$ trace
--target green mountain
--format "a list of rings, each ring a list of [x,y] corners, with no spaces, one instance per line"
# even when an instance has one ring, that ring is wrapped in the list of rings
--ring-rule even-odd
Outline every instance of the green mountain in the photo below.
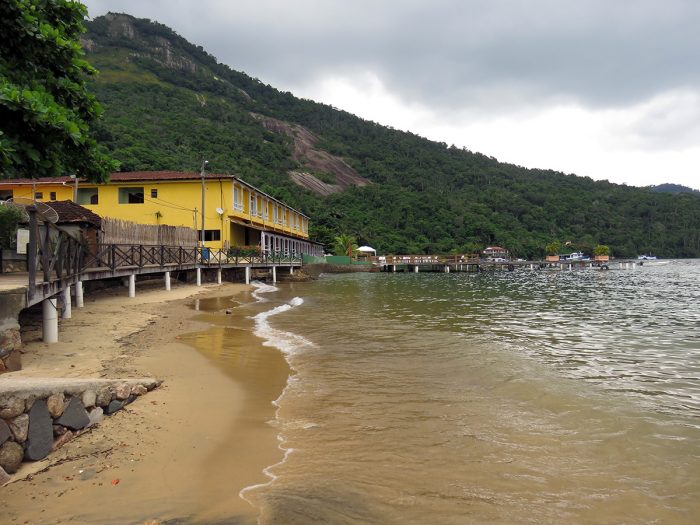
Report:
[[[649,187],[652,192],[661,193],[670,193],[674,194],[683,193],[691,193],[700,194],[700,191],[683,185],[668,183],[653,186]]]
[[[330,245],[332,237],[342,232],[356,235],[360,244],[370,244],[383,253],[429,253],[468,252],[494,244],[508,247],[514,255],[526,257],[542,256],[546,244],[556,239],[584,250],[600,243],[610,245],[615,255],[628,256],[650,252],[666,257],[700,257],[700,196],[693,194],[666,194],[540,169],[530,169],[499,162],[491,157],[388,128],[326,105],[297,98],[219,63],[201,48],[189,43],[164,25],[122,14],[110,14],[88,22],[83,44],[88,58],[101,72],[92,87],[105,108],[105,118],[95,130],[96,137],[121,163],[121,170],[196,170],[206,158],[213,172],[233,173],[312,216],[312,237]]]

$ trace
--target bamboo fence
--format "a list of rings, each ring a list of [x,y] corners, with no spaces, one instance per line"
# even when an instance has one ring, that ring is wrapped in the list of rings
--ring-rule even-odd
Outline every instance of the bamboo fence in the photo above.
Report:
[[[198,232],[192,228],[166,225],[146,225],[118,219],[102,217],[102,244],[125,244],[132,245],[136,244],[149,245],[184,246],[195,246],[198,241]]]

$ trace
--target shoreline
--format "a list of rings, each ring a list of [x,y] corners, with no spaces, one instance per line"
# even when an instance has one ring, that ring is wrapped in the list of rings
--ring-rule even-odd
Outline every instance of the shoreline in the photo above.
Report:
[[[257,510],[238,495],[243,488],[269,480],[262,470],[281,459],[274,428],[269,424],[276,410],[268,398],[288,376],[289,370],[280,351],[262,346],[262,340],[253,335],[246,309],[232,308],[225,312],[215,306],[229,302],[232,297],[245,307],[254,304],[248,285],[229,283],[198,288],[191,285],[176,286],[170,293],[163,290],[139,290],[136,298],[124,298],[122,289],[87,296],[84,309],[74,310],[73,319],[62,321],[61,342],[47,346],[29,331],[24,349],[25,369],[17,374],[26,377],[54,376],[73,377],[135,377],[151,375],[164,380],[164,384],[41,461],[24,464],[13,482],[0,489],[3,501],[3,513],[8,523],[139,523],[175,520],[179,523],[256,522]],[[197,312],[190,307],[194,299],[215,305]],[[254,374],[243,358],[257,358]],[[224,343],[220,352],[212,352],[212,341]]]

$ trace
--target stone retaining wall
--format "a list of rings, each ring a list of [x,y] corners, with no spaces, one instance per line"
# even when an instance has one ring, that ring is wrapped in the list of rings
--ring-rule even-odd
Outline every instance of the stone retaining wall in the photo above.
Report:
[[[20,351],[21,347],[20,326],[18,322],[19,312],[26,306],[26,292],[24,288],[4,291],[0,295],[0,374],[10,371],[15,371],[21,369],[21,356]]]
[[[59,379],[13,378],[6,376],[0,380],[0,486],[7,483],[25,460],[34,461],[40,460],[92,426],[100,422],[105,415],[111,415],[150,390],[158,386],[160,382],[152,378],[123,380],[85,379]]]

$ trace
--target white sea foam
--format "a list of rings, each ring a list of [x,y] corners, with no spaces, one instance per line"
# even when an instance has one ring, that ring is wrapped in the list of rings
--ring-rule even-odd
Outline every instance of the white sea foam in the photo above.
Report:
[[[287,303],[280,305],[258,314],[253,317],[255,324],[254,334],[264,340],[263,345],[277,348],[283,353],[291,368],[293,368],[289,358],[303,348],[314,346],[311,342],[302,336],[286,331],[273,328],[269,322],[269,318],[302,305],[305,301],[300,297],[295,297]],[[285,463],[294,449],[284,447],[285,440],[282,435],[278,434],[279,449],[284,452],[283,458],[277,463],[263,469],[263,473],[270,479],[266,482],[245,487],[239,492],[239,496],[250,504],[255,505],[248,495],[252,491],[265,487],[274,482],[276,476],[273,472],[274,468]],[[258,302],[265,302],[269,301],[262,294],[278,291],[277,287],[254,281],[255,290],[252,294]],[[290,386],[294,381],[294,377],[290,376],[281,394],[272,404],[276,407],[275,420],[279,423],[278,414],[281,400]]]

